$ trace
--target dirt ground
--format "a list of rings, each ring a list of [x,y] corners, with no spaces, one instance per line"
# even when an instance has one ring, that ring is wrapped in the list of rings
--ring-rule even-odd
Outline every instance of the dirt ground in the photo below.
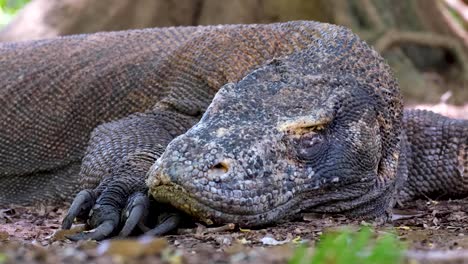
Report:
[[[192,234],[172,235],[161,238],[114,240],[101,242],[89,241],[75,243],[64,239],[64,233],[59,231],[61,218],[66,210],[50,206],[35,208],[18,207],[0,210],[0,263],[109,263],[158,262],[181,263],[214,263],[283,263],[291,256],[295,245],[300,242],[309,242],[312,246],[322,233],[342,227],[346,225],[357,229],[361,224],[372,225],[374,224],[360,220],[350,220],[344,217],[306,214],[302,220],[280,224],[276,226],[253,230],[235,230],[205,233],[201,227]],[[450,250],[455,251],[468,250],[468,200],[437,201],[419,200],[407,205],[402,209],[396,209],[394,213],[395,221],[382,225],[374,225],[376,232],[396,232],[402,241],[406,241],[410,250]]]
[[[75,243],[65,239],[63,231],[59,231],[65,208],[47,206],[29,207],[16,207],[0,208],[0,263],[144,263],[148,262],[157,263],[161,262],[168,263],[284,263],[290,258],[297,243],[305,242],[313,246],[322,233],[345,225],[357,228],[362,224],[375,226],[376,232],[395,232],[402,241],[406,241],[409,249],[407,263],[416,263],[414,259],[438,260],[430,263],[468,263],[468,199],[445,201],[418,200],[394,211],[394,221],[380,226],[360,220],[350,220],[340,216],[331,216],[306,214],[302,220],[280,224],[275,226],[254,230],[241,230],[237,229],[213,232],[202,227],[192,230],[185,230],[185,234],[172,235],[161,238],[140,238],[120,240],[110,240],[102,242],[88,241]],[[419,108],[428,108],[453,117],[468,118],[468,105],[457,107],[443,105],[434,106],[415,106]]]

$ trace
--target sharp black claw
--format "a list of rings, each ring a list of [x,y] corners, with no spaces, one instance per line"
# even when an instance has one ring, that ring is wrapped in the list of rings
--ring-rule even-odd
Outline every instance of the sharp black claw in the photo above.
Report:
[[[115,224],[114,222],[110,220],[106,220],[96,228],[94,230],[86,232],[82,232],[78,234],[70,236],[67,236],[67,238],[73,241],[86,240],[98,240],[96,241],[102,240],[106,238],[112,233],[115,228]]]
[[[67,214],[63,220],[62,225],[62,229],[70,229],[72,225],[75,218],[79,215],[86,211],[86,212],[90,210],[94,204],[96,199],[96,197],[93,191],[91,190],[81,190],[77,195],[73,201]]]
[[[161,236],[173,230],[178,227],[181,221],[182,217],[180,214],[179,214],[173,213],[175,214],[170,214],[163,219],[160,224],[159,224],[154,228],[146,232],[144,235],[153,236]]]
[[[138,193],[131,197],[129,202],[127,206],[126,213],[124,214],[128,215],[124,226],[120,232],[118,236],[124,237],[128,236],[142,219],[148,210],[149,204],[148,196],[142,193]]]

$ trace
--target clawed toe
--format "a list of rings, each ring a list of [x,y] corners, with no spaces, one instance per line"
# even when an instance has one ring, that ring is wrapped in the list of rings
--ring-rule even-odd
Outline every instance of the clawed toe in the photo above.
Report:
[[[164,215],[161,220],[160,218],[160,223],[154,228],[146,232],[145,231],[145,235],[152,236],[161,236],[166,234],[170,232],[179,227],[182,217],[179,213],[171,213]]]
[[[85,231],[75,235],[69,236],[68,238],[73,241],[84,240],[102,240],[114,235],[119,226],[120,221],[120,215],[121,209],[118,208],[112,205],[105,204],[101,204],[100,205],[98,201],[94,206],[90,212],[89,217],[87,221],[88,226],[95,229],[89,231]]]
[[[119,234],[119,236],[124,237],[130,235],[130,234],[146,215],[149,207],[149,201],[148,196],[142,193],[136,193],[131,196],[124,211],[123,215],[126,219],[122,219],[125,223],[122,229]]]
[[[136,192],[130,195],[128,199],[123,198],[119,203],[109,197],[114,197],[110,191],[112,189],[106,189],[105,193],[102,193],[98,199],[94,191],[90,190],[84,190],[78,193],[62,223],[62,229],[70,229],[75,218],[83,215],[87,215],[87,226],[94,229],[66,237],[73,241],[84,240],[102,240],[117,235],[121,237],[129,236],[136,228],[150,236],[160,236],[168,233],[179,227],[182,217],[181,213],[173,212],[167,212],[163,207],[156,211],[159,215],[156,227],[152,228],[147,228],[145,220],[148,220],[148,212],[150,208],[150,201],[148,196],[142,192]]]
[[[63,221],[62,226],[63,229],[69,229],[76,216],[84,212],[88,212],[87,226],[95,229],[67,237],[72,241],[85,240],[102,240],[116,235],[120,227],[124,224],[118,236],[127,237],[142,221],[146,217],[149,206],[149,199],[144,193],[140,192],[135,193],[129,197],[124,210],[122,210],[120,203],[111,202],[109,199],[103,199],[103,194],[99,199],[95,199],[94,192],[88,190],[84,190],[79,193],[73,202],[67,215]]]
[[[63,220],[62,225],[62,229],[70,229],[72,225],[74,220],[77,216],[84,215],[88,214],[91,209],[95,203],[96,199],[95,191],[91,190],[81,190],[77,195],[73,201],[67,214]]]
[[[86,240],[98,240],[96,241],[102,240],[110,236],[116,227],[114,222],[110,220],[106,220],[93,230],[79,233],[75,235],[69,236],[67,238],[73,241]]]

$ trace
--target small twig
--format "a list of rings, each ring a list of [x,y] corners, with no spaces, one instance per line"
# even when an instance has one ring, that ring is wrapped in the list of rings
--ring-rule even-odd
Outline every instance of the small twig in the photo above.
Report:
[[[202,225],[198,225],[198,227],[197,228],[187,229],[180,229],[176,232],[180,235],[195,234],[201,234],[212,233],[228,231],[236,229],[235,228],[235,224],[231,223],[227,224],[222,226],[210,228],[206,228],[206,227]]]
[[[417,218],[423,216],[427,214],[423,213],[419,213],[417,214],[410,214],[406,215],[400,214],[393,214],[392,217],[391,221],[397,221],[407,219]]]

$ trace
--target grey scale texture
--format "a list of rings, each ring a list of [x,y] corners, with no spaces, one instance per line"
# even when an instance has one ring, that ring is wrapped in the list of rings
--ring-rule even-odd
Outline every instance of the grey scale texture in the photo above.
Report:
[[[120,217],[136,193],[150,194],[156,202],[169,204],[208,224],[234,222],[246,227],[283,221],[307,211],[376,217],[388,216],[397,200],[402,202],[419,197],[462,197],[468,195],[468,121],[451,119],[426,111],[404,111],[398,85],[386,63],[377,53],[348,29],[334,25],[305,21],[274,24],[161,28],[81,35],[18,43],[0,44],[0,205],[70,201],[79,190],[87,190],[91,199],[89,224],[96,227],[109,217]]]

